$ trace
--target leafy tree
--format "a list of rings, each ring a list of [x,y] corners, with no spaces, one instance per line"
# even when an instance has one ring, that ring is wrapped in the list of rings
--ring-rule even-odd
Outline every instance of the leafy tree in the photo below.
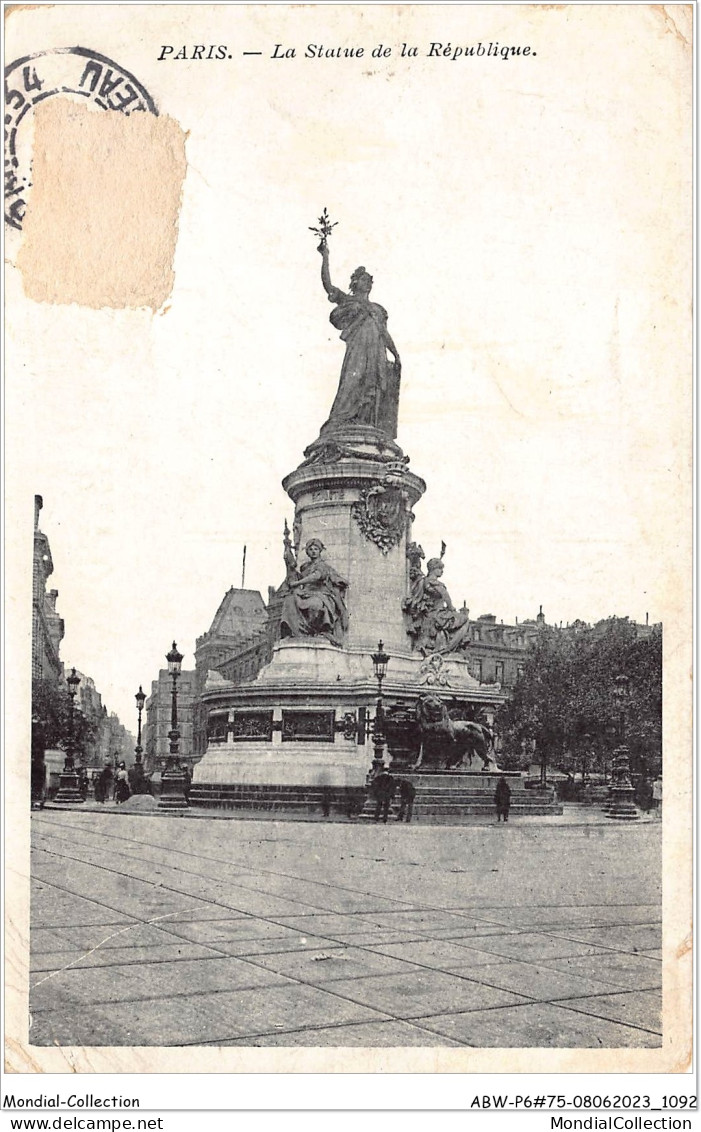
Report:
[[[586,767],[590,771],[604,771],[613,749],[620,741],[621,706],[616,694],[616,676],[627,675],[629,693],[626,733],[633,771],[656,774],[661,767],[662,679],[662,643],[660,630],[656,628],[647,636],[639,639],[635,624],[626,619],[612,617],[591,627],[578,622],[564,630],[547,627],[540,631],[510,701],[501,710],[499,721],[510,765],[522,765],[532,759],[533,740],[539,757],[545,757],[549,765],[572,771]]]
[[[32,761],[42,761],[45,750],[55,748],[67,750],[72,735],[73,750],[78,764],[86,758],[95,740],[97,733],[97,722],[83,715],[77,706],[71,706],[71,698],[66,688],[50,680],[32,680]]]
[[[569,698],[568,685],[570,677],[572,640],[555,629],[545,628],[538,634],[511,699],[500,711],[499,725],[504,741],[505,753],[502,761],[508,760],[512,766],[524,765],[531,761],[534,743],[540,753],[547,752],[550,760],[554,754],[560,755],[566,736],[568,721],[566,704]]]

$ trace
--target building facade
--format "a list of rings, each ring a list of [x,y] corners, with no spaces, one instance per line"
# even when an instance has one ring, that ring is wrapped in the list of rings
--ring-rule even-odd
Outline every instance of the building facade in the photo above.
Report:
[[[274,639],[271,635],[270,608],[275,608],[275,589],[269,588],[269,606],[267,607],[259,591],[232,587],[224,596],[208,631],[197,639],[195,650],[195,701],[193,719],[193,738],[191,750],[195,758],[200,758],[205,752],[207,744],[207,723],[206,712],[200,700],[210,670],[220,671],[233,665],[236,675],[228,678],[240,682],[252,678],[271,658]]]
[[[39,528],[39,515],[44,503],[40,495],[36,495],[34,515],[32,628],[32,678],[59,683],[62,673],[62,666],[59,654],[60,644],[64,635],[64,623],[56,609],[57,589],[47,590],[47,582],[54,569],[48,537]]]
[[[515,685],[522,670],[530,646],[540,629],[546,625],[541,606],[536,618],[513,624],[498,623],[495,614],[481,614],[470,626],[470,641],[468,653],[472,675],[483,684],[498,684],[504,689],[510,690]]]
[[[135,761],[135,749],[136,741],[135,737],[123,724],[116,713],[109,713],[104,707],[96,745],[96,765],[102,766],[109,761],[113,766],[118,763],[124,761],[129,768]]]
[[[32,679],[39,682],[33,695],[32,758],[37,765],[37,793],[41,782],[48,782],[49,788],[56,788],[65,760],[65,748],[70,736],[53,734],[48,742],[47,711],[42,707],[47,691],[43,684],[53,685],[58,694],[67,695],[66,675],[71,666],[65,666],[59,654],[65,626],[56,609],[57,589],[47,590],[47,582],[54,569],[49,540],[39,527],[39,519],[43,504],[42,496],[36,494],[34,504],[32,633]],[[89,723],[92,739],[86,740],[83,728],[80,750],[75,751],[77,763],[91,769],[100,769],[107,760],[112,763],[124,761],[129,765],[134,761],[135,738],[113,712],[109,714],[93,678],[76,668],[79,679],[73,704],[74,719],[81,717]]]

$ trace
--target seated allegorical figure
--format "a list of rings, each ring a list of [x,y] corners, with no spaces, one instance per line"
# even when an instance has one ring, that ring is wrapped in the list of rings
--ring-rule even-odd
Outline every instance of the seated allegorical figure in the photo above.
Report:
[[[281,618],[281,638],[322,637],[336,645],[341,645],[348,626],[348,616],[345,600],[345,593],[348,583],[322,557],[324,546],[320,539],[314,538],[308,541],[305,547],[307,561],[298,566],[286,528],[285,539],[285,559],[287,567],[286,592],[283,603]]]
[[[444,568],[443,558],[431,558],[427,564],[427,575],[421,574],[418,559],[414,563],[419,572],[414,569],[410,595],[402,604],[410,623],[409,634],[412,638],[414,647],[425,656],[434,653],[447,653],[459,651],[468,646],[470,637],[469,616],[467,611],[455,609],[447,589],[441,579]]]

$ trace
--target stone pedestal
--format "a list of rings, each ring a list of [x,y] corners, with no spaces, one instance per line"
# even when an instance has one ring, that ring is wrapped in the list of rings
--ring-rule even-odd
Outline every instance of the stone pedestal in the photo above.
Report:
[[[425,482],[407,468],[394,444],[390,453],[382,453],[368,428],[357,428],[354,436],[347,431],[344,450],[354,454],[327,462],[320,460],[303,464],[285,478],[282,484],[295,505],[295,534],[299,554],[310,539],[319,537],[325,546],[324,558],[348,582],[347,599],[349,624],[344,647],[374,651],[381,637],[388,652],[407,652],[408,642],[401,604],[407,593],[407,569],[406,548],[413,517],[412,508],[425,492]],[[319,455],[332,454],[334,450],[326,448]]]
[[[181,768],[179,766],[174,768],[166,768],[161,777],[161,790],[158,805],[159,809],[176,810],[183,810],[188,808],[188,803],[185,793],[186,780]]]
[[[348,584],[344,593],[349,622],[339,645],[321,636],[286,636],[276,645],[271,662],[251,682],[236,685],[211,672],[202,697],[210,718],[212,740],[193,773],[192,804],[254,804],[256,792],[271,806],[295,805],[328,789],[354,798],[363,787],[374,756],[370,723],[375,713],[378,689],[371,659],[381,639],[389,659],[382,689],[384,703],[411,715],[421,693],[432,692],[493,710],[505,699],[499,685],[483,686],[471,675],[465,656],[432,657],[430,662],[412,649],[402,606],[409,593],[407,544],[411,539],[412,509],[426,490],[424,481],[410,470],[400,447],[370,426],[348,426],[339,434],[324,433],[305,453],[307,459],[282,482],[295,507],[293,531],[298,567],[304,560],[306,545],[313,539],[323,542],[323,560]]]
[[[629,755],[628,748],[624,745],[614,751],[613,764],[613,772],[614,780],[606,812],[608,817],[615,820],[632,821],[639,819],[639,813],[634,802],[634,792],[629,773]]]
[[[68,803],[74,804],[81,803],[85,801],[80,791],[80,781],[77,772],[73,769],[64,769],[60,776],[58,793],[55,795],[54,802],[63,804]]]
[[[369,722],[375,711],[377,684],[373,674],[371,650],[338,648],[321,640],[288,639],[276,645],[272,660],[251,683],[236,685],[210,674],[203,697],[211,717],[222,719],[220,740],[211,741],[205,754],[194,769],[192,802],[196,803],[202,784],[221,786],[230,783],[355,787],[362,786],[374,756]],[[429,682],[434,672],[423,658],[407,651],[391,653],[383,688],[384,705],[400,703],[411,713],[420,694],[437,690]],[[442,667],[439,693],[494,710],[504,699],[499,685],[482,685],[470,674],[467,660],[449,658]],[[304,734],[315,727],[318,735]]]

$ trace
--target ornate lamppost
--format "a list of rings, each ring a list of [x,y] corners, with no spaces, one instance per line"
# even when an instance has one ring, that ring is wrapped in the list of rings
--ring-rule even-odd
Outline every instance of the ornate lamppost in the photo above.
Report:
[[[135,696],[138,714],[138,722],[137,743],[135,749],[135,757],[137,765],[141,763],[143,750],[141,743],[142,737],[142,714],[146,698],[141,685],[139,685],[139,689]]]
[[[639,815],[634,802],[634,792],[630,777],[629,758],[629,751],[626,744],[627,716],[629,704],[629,678],[623,674],[616,677],[615,693],[619,711],[619,745],[613,753],[612,786],[607,814],[611,819],[630,821],[639,819]]]
[[[540,775],[539,788],[544,792],[547,788],[547,757],[548,753],[545,745],[541,744],[539,764],[540,764]],[[533,737],[529,740],[532,750],[532,758],[537,750],[537,739]]]
[[[382,640],[380,640],[376,652],[372,654],[373,667],[378,686],[378,693],[373,724],[373,741],[374,753],[371,772],[373,776],[378,773],[384,762],[385,739],[384,730],[384,714],[382,696],[382,682],[386,674],[389,660],[389,654],[385,653]]]
[[[583,737],[582,768],[582,785],[585,786],[588,775],[589,764],[588,760],[590,752],[591,740],[591,735],[587,732]]]
[[[171,728],[168,734],[170,750],[162,776],[159,808],[174,809],[183,809],[188,807],[185,791],[186,781],[179,759],[179,745],[180,733],[178,728],[177,705],[177,681],[180,674],[183,656],[179,652],[174,640],[172,648],[167,655],[168,670],[172,680],[171,705]]]
[[[608,752],[613,746],[616,735],[616,729],[613,723],[609,723],[605,729],[605,740],[603,746],[604,753],[603,758],[604,780],[605,784],[609,785],[609,759]]]
[[[539,790],[545,791],[547,787],[547,766],[548,752],[545,743],[538,744],[537,736],[540,734],[538,718],[531,708],[525,721],[524,737],[522,743],[522,756],[531,765],[537,761],[539,766]]]
[[[149,792],[142,761],[142,713],[146,697],[141,685],[135,696],[138,714],[138,722],[137,741],[135,749],[135,764],[129,768],[128,774],[130,786],[133,794],[141,794]]]
[[[75,768],[74,755],[74,703],[80,681],[74,666],[66,680],[70,698],[69,727],[66,754],[63,771],[60,776],[59,789],[55,797],[55,801],[61,803],[80,803],[85,800],[80,790],[80,780]]]

